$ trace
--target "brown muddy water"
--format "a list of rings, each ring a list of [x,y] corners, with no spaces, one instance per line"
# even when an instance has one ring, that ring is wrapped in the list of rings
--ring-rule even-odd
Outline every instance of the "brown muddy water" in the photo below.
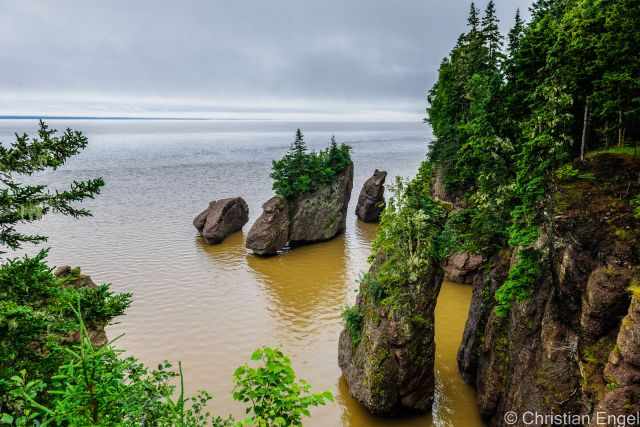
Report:
[[[388,170],[390,176],[413,176],[427,149],[428,129],[419,123],[311,123],[184,121],[51,121],[52,126],[61,129],[68,126],[85,132],[91,141],[88,150],[60,170],[33,178],[56,187],[80,178],[102,176],[108,184],[101,196],[86,205],[95,212],[92,218],[77,221],[53,216],[37,226],[24,229],[48,234],[51,265],[77,264],[97,281],[112,283],[113,290],[133,292],[135,301],[125,316],[107,330],[112,337],[125,333],[117,344],[150,365],[166,359],[183,362],[187,390],[207,389],[216,396],[210,407],[214,413],[242,415],[242,408],[231,399],[232,373],[259,345],[279,346],[290,356],[299,376],[309,381],[316,390],[332,389],[337,401],[314,411],[306,426],[438,426],[481,427],[473,390],[462,382],[456,367],[456,354],[464,326],[471,295],[471,287],[445,282],[438,303],[436,317],[437,362],[437,391],[432,415],[394,420],[371,417],[349,395],[337,364],[337,344],[342,325],[340,314],[345,305],[354,303],[358,275],[366,269],[370,245],[377,226],[357,222],[353,210],[362,183],[376,168]],[[239,195],[246,199],[250,208],[250,221],[243,233],[261,212],[260,205],[271,196],[269,173],[272,160],[281,156],[291,141],[296,127],[302,127],[311,147],[322,148],[332,135],[353,147],[355,179],[346,233],[330,242],[303,247],[277,257],[262,259],[248,254],[244,247],[244,233],[234,234],[221,245],[209,246],[200,241],[190,222],[213,199]],[[34,121],[0,121],[0,141],[10,142],[14,131],[34,131]]]

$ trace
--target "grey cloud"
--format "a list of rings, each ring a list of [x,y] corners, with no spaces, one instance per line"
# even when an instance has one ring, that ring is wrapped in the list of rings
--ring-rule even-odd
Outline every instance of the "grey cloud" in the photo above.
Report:
[[[15,95],[0,99],[0,113],[11,112],[15,100],[36,98],[39,93],[63,100],[69,94],[90,99],[97,96],[124,97],[130,103],[138,97],[176,97],[231,101],[238,99],[303,99],[311,106],[316,99],[336,103],[372,103],[378,105],[423,105],[425,91],[434,81],[438,64],[464,29],[469,3],[465,1],[407,0],[286,0],[98,1],[64,0],[48,1],[22,0],[0,3],[0,63],[2,67],[1,92]],[[529,0],[498,1],[497,7],[506,31],[517,7],[526,12]]]

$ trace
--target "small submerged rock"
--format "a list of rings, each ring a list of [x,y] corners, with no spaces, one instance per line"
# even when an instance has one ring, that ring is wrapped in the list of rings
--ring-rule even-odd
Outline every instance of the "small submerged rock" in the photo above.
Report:
[[[208,244],[216,244],[220,243],[229,235],[240,230],[248,222],[249,216],[249,211],[247,203],[240,197],[228,198],[210,202],[209,207],[194,219],[193,224]]]
[[[386,178],[387,172],[376,169],[373,174],[364,184],[360,193],[356,209],[356,214],[361,221],[366,222],[379,222],[380,216],[385,207],[384,190],[385,190],[384,185]]]

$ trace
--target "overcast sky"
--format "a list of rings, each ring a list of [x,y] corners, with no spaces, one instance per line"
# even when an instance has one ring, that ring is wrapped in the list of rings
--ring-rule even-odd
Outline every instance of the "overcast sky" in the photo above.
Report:
[[[0,114],[146,115],[153,116],[332,118],[415,119],[423,114],[426,91],[433,83],[438,65],[464,30],[470,2],[461,0],[163,0],[54,0],[0,0]],[[504,31],[510,27],[516,7],[526,14],[530,0],[496,0]],[[483,9],[486,1],[476,3]]]

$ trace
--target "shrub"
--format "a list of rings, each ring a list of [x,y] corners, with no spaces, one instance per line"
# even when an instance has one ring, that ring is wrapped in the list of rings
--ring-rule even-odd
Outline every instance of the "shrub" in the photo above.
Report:
[[[130,303],[131,294],[115,294],[111,292],[108,285],[101,285],[95,288],[67,286],[69,278],[56,278],[44,261],[48,252],[42,251],[36,257],[11,260],[0,266],[0,411],[11,409],[14,403],[7,394],[7,388],[11,378],[24,370],[26,380],[42,381],[45,385],[50,383],[51,378],[65,358],[62,347],[72,333],[77,331],[78,325],[70,304],[80,302],[85,309],[86,321],[90,328],[104,326],[113,318],[123,313]],[[39,396],[46,400],[46,393]]]
[[[273,181],[273,190],[279,195],[290,200],[301,194],[314,191],[320,185],[333,182],[338,174],[351,164],[350,147],[344,144],[338,145],[333,137],[328,148],[319,152],[309,152],[300,129],[296,131],[296,139],[282,159],[273,162],[271,177]]]
[[[59,367],[49,384],[42,380],[28,380],[26,369],[12,377],[9,384],[13,387],[7,392],[14,403],[14,413],[3,413],[0,422],[22,426],[40,423],[44,425],[87,426],[180,426],[198,427],[207,425],[220,426],[231,426],[231,419],[213,418],[203,410],[211,397],[207,392],[199,392],[195,397],[184,398],[181,366],[178,374],[172,370],[168,362],[161,363],[156,370],[150,370],[133,357],[121,357],[122,351],[114,349],[111,344],[97,348],[92,344],[85,324],[78,311],[80,342],[63,350],[65,361]],[[175,377],[179,377],[180,390],[176,398],[176,386],[172,384]],[[50,397],[44,401],[39,397],[46,392]]]
[[[78,309],[75,313],[79,318],[80,342],[63,350],[65,358],[48,385],[42,380],[28,380],[26,369],[11,377],[7,394],[14,403],[12,412],[0,412],[0,424],[23,426],[38,424],[83,427],[88,425],[108,427],[112,426],[205,427],[231,427],[254,426],[258,427],[301,426],[302,418],[310,415],[309,408],[326,404],[334,399],[330,392],[311,393],[309,384],[302,380],[298,381],[289,359],[279,350],[265,347],[254,352],[251,360],[263,362],[257,369],[244,364],[234,372],[235,385],[234,399],[249,405],[245,411],[249,414],[244,420],[236,421],[231,417],[213,416],[205,410],[212,396],[203,390],[191,397],[185,397],[181,365],[176,373],[166,360],[153,371],[133,357],[122,357],[123,351],[115,349],[111,344],[96,348],[92,343]],[[50,398],[44,401],[40,398],[45,391]],[[179,386],[173,385],[177,378]]]
[[[234,374],[235,386],[233,395],[235,400],[251,405],[247,408],[248,417],[241,423],[258,427],[293,426],[301,426],[303,417],[310,416],[309,408],[326,404],[333,399],[331,392],[315,393],[310,392],[311,386],[303,380],[298,381],[289,359],[278,349],[264,347],[255,351],[251,357],[251,361],[262,362],[262,366],[255,368],[245,364],[237,369]]]
[[[358,345],[361,339],[363,324],[364,317],[358,305],[355,305],[350,307],[346,307],[343,311],[342,316],[345,323],[346,328],[350,335],[353,345],[356,346]]]
[[[532,292],[533,287],[541,275],[542,269],[540,265],[540,256],[539,252],[533,249],[522,249],[518,254],[518,258],[514,266],[510,269],[509,274],[507,279],[496,292],[495,297],[496,303],[496,314],[501,317],[505,317],[509,313],[511,306],[514,301],[521,302],[529,298]]]

